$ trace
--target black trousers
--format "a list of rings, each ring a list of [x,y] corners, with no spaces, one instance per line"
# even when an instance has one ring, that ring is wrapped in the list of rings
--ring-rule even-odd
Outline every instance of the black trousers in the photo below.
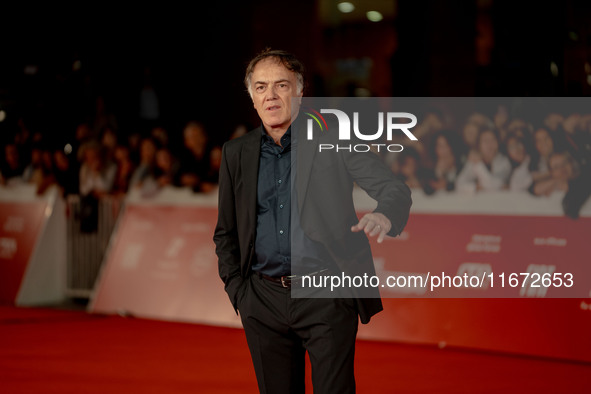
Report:
[[[305,393],[305,353],[308,352],[312,369],[312,381],[315,394],[346,393],[355,393],[354,363],[355,343],[358,325],[358,315],[353,298],[292,298],[290,290],[252,273],[245,283],[239,297],[238,306],[254,366],[260,392],[266,394]]]

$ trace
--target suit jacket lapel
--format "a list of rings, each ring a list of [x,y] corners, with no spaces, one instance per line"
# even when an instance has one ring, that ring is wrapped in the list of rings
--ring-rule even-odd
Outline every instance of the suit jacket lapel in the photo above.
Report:
[[[317,141],[311,140],[312,141],[307,140],[306,131],[305,127],[303,127],[303,122],[296,122],[300,125],[298,128],[296,124],[297,134],[298,133],[297,141],[296,186],[298,201],[298,208],[301,217],[303,204],[306,196],[310,178],[310,174],[312,169],[317,147]],[[292,128],[292,133],[296,132]]]

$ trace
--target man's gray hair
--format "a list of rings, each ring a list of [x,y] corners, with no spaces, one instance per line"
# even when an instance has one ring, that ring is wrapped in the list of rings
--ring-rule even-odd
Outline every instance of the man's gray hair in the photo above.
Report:
[[[262,60],[269,58],[275,59],[289,70],[296,74],[297,87],[298,93],[302,93],[305,85],[304,76],[304,65],[292,54],[282,50],[274,50],[267,48],[251,60],[247,66],[244,81],[245,85],[250,96],[252,99],[252,94],[251,79],[255,66]]]

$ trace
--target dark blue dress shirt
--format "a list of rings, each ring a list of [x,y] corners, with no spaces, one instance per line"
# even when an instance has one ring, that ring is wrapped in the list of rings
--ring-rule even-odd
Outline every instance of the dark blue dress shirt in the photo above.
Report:
[[[265,131],[262,136],[257,189],[257,224],[255,246],[256,260],[252,267],[253,271],[275,277],[294,274],[305,274],[315,272],[326,267],[330,258],[323,246],[308,239],[299,225],[299,214],[297,210],[297,203],[294,192],[293,205],[291,196],[293,191],[291,187],[295,173],[295,164],[297,140],[292,137],[291,126],[280,140],[281,146],[277,145]]]

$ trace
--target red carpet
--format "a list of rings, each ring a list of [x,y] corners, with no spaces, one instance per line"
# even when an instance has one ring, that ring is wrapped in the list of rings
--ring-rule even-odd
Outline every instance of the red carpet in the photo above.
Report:
[[[196,325],[107,316],[90,315],[80,311],[0,307],[0,393],[257,393],[256,382],[242,330]],[[369,393],[591,393],[591,365],[475,352],[449,348],[441,350],[433,347],[359,341],[356,360],[358,393]]]

